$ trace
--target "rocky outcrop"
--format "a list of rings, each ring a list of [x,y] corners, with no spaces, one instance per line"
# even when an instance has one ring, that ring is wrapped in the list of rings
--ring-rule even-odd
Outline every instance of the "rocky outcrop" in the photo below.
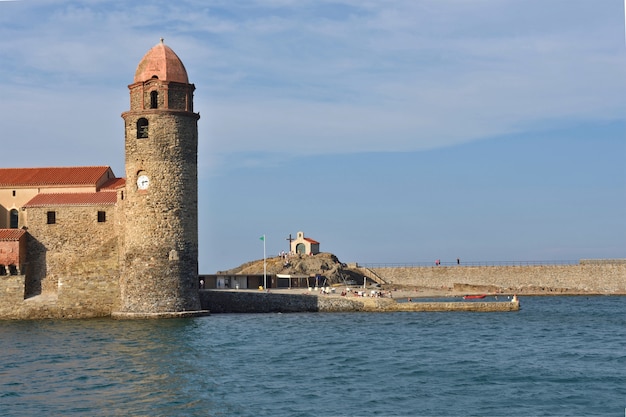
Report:
[[[320,253],[313,255],[291,255],[283,257],[279,256],[265,259],[267,274],[280,274],[296,276],[313,276],[320,275],[325,278],[328,285],[342,283],[345,281],[352,280],[360,284],[363,282],[363,274],[354,270],[347,268],[346,264],[341,263],[337,257],[330,253]],[[264,270],[264,263],[262,259],[249,262],[227,271],[220,271],[219,274],[243,274],[241,275],[263,274]]]

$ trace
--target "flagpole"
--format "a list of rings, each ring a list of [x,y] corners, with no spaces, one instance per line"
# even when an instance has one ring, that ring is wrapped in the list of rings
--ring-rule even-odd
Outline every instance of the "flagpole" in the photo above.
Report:
[[[263,236],[263,253],[264,277],[264,288],[267,292],[267,277],[266,268],[266,244],[265,233]]]

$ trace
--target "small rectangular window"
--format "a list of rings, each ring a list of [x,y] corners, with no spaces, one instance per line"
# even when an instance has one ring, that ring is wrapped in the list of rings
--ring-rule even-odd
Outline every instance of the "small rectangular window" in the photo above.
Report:
[[[107,222],[106,221],[106,212],[104,211],[98,211],[97,218],[99,223]]]
[[[12,192],[12,196],[15,197],[16,196],[16,192],[14,189]]]
[[[56,212],[52,211],[48,211],[47,214],[47,224],[55,224],[56,222]]]

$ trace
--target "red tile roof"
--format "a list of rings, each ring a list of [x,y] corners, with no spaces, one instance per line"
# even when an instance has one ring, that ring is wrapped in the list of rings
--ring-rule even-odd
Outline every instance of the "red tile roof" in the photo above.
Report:
[[[125,186],[126,179],[124,178],[112,178],[106,182],[100,187],[100,191],[113,191],[117,189]]]
[[[142,59],[137,67],[134,79],[134,83],[143,82],[147,81],[155,77],[162,81],[172,81],[187,84],[189,84],[188,77],[185,67],[180,59],[169,46],[165,45],[162,41],[149,50]]]
[[[38,168],[0,168],[0,186],[9,187],[13,186],[17,187],[31,186],[29,187],[44,186],[95,185],[111,168],[107,166],[93,166],[89,167],[60,167]]]
[[[84,193],[48,193],[38,194],[22,207],[32,207],[61,206],[79,206],[102,205],[114,205],[117,201],[117,193],[112,191],[105,191],[107,192]]]
[[[16,241],[20,239],[26,232],[22,229],[0,229],[0,241]]]
[[[318,244],[320,243],[314,240],[315,239],[307,238],[305,237],[304,240],[312,244]]]

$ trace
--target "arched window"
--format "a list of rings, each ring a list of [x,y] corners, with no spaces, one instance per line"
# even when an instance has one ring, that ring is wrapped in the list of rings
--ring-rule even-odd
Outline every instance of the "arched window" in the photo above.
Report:
[[[148,120],[144,118],[141,118],[137,120],[137,139],[146,138],[148,138]]]
[[[152,91],[150,94],[150,108],[154,109],[158,108],[158,92],[156,91]]]
[[[19,220],[19,214],[17,209],[12,209],[10,212],[10,228],[14,229],[18,228]]]

